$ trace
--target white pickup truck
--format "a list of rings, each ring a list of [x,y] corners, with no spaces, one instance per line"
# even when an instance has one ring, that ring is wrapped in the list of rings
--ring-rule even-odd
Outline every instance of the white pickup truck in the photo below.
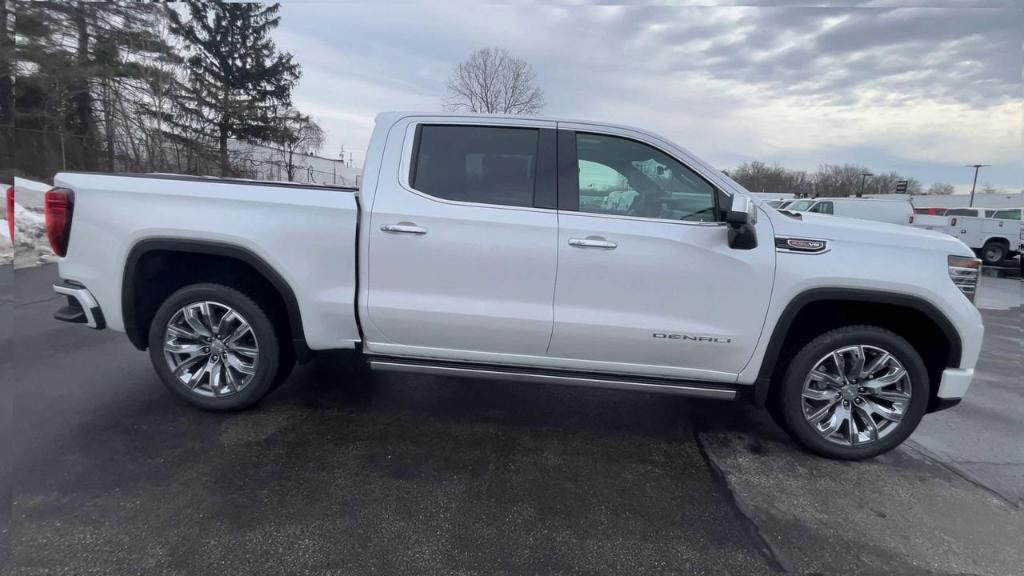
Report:
[[[1024,224],[1021,217],[1021,209],[1003,209],[953,208],[940,215],[915,214],[913,222],[914,226],[946,233],[960,240],[980,257],[986,265],[998,265],[1008,258],[1024,253]]]
[[[604,124],[536,118],[389,113],[379,116],[367,153],[361,189],[157,175],[59,173],[45,201],[51,243],[62,259],[56,291],[69,297],[58,319],[126,332],[132,345],[148,351],[155,370],[172,393],[201,408],[228,411],[252,406],[287,376],[293,365],[327,349],[356,349],[373,369],[581,385],[722,399],[747,397],[770,411],[797,442],[820,455],[857,460],[890,450],[909,436],[925,413],[958,403],[969,387],[982,340],[982,320],[973,303],[979,262],[960,240],[903,226],[773,210],[722,173],[669,141],[646,131]]]

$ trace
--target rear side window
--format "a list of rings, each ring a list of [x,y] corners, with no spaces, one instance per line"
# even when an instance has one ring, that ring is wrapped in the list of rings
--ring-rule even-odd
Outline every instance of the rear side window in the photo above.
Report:
[[[947,216],[972,216],[970,217],[978,216],[978,210],[970,208],[954,208],[949,210],[944,214]]]
[[[454,201],[528,207],[534,204],[535,179],[538,149],[538,129],[470,126],[423,125],[418,128],[409,183],[414,189],[435,197]]]

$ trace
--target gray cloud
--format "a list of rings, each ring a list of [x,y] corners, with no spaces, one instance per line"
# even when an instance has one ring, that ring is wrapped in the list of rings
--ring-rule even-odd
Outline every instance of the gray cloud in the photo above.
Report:
[[[1015,0],[975,0],[966,9],[962,0],[767,1],[745,0],[726,7],[700,6],[709,2],[671,2],[666,5],[607,6],[603,5],[331,4],[287,4],[282,8],[281,47],[294,51],[307,70],[297,95],[320,110],[336,109],[367,119],[383,107],[439,108],[445,79],[454,65],[480,46],[502,46],[533,63],[548,98],[548,113],[563,116],[599,118],[651,127],[685,143],[696,140],[713,155],[736,147],[737,140],[761,158],[783,162],[789,158],[769,134],[759,133],[741,112],[780,101],[854,115],[925,102],[981,111],[1021,101],[1024,61],[1024,6]],[[867,135],[845,145],[851,154],[867,157],[871,137],[878,137],[876,158],[887,144],[882,137]],[[936,117],[919,125],[903,125],[900,130],[920,133],[922,139],[933,138],[945,118]],[[1019,160],[1003,177],[1007,184],[1019,187],[1023,182]],[[347,141],[364,135],[339,121],[334,131]],[[801,118],[796,110],[792,131],[809,130],[814,118]],[[977,135],[964,135],[963,147],[976,148]],[[1009,127],[1019,140],[1021,125]],[[858,161],[858,157],[821,159]]]

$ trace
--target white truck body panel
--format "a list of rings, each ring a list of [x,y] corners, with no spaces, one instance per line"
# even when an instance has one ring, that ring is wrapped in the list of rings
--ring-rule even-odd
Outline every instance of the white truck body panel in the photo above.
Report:
[[[942,215],[919,214],[915,214],[912,225],[916,227],[928,230],[933,230],[941,232],[947,232],[951,217]]]
[[[903,199],[847,198],[820,198],[802,212],[826,214],[848,218],[867,220],[897,224],[908,224],[912,223],[913,209],[910,201]]]
[[[1004,240],[1012,252],[1020,252],[1024,237],[1021,220],[1001,219],[985,217],[957,216],[950,218],[950,224],[946,230],[949,234],[959,239],[966,245],[974,249],[981,249],[988,243],[994,240]]]
[[[142,241],[154,239],[180,239],[214,242],[244,248],[276,270],[294,291],[302,316],[305,336],[310,349],[352,348],[360,339],[355,318],[355,241],[358,211],[355,194],[334,189],[230,182],[213,179],[181,180],[62,172],[55,179],[55,185],[75,190],[74,239],[60,265],[61,278],[78,281],[89,287],[104,312],[109,328],[122,331],[122,281],[126,261],[133,246]]]

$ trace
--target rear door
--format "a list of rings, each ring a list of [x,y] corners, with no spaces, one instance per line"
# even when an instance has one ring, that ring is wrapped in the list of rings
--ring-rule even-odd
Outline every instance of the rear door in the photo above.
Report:
[[[500,362],[500,355],[545,355],[552,328],[552,296],[556,274],[557,215],[554,209],[556,180],[554,123],[513,121],[504,124],[488,119],[487,124],[468,121],[460,124],[410,121],[397,138],[402,147],[402,159],[394,174],[381,176],[374,196],[368,237],[367,322],[364,328],[371,352]]]
[[[709,180],[638,133],[605,127],[599,133],[583,124],[577,130],[559,130],[559,210],[558,273],[554,305],[554,327],[549,355],[573,361],[572,366],[612,372],[636,373],[731,382],[749,360],[760,335],[771,293],[775,260],[774,238],[768,217],[757,222],[758,246],[750,250],[731,249],[719,204],[726,196]]]

